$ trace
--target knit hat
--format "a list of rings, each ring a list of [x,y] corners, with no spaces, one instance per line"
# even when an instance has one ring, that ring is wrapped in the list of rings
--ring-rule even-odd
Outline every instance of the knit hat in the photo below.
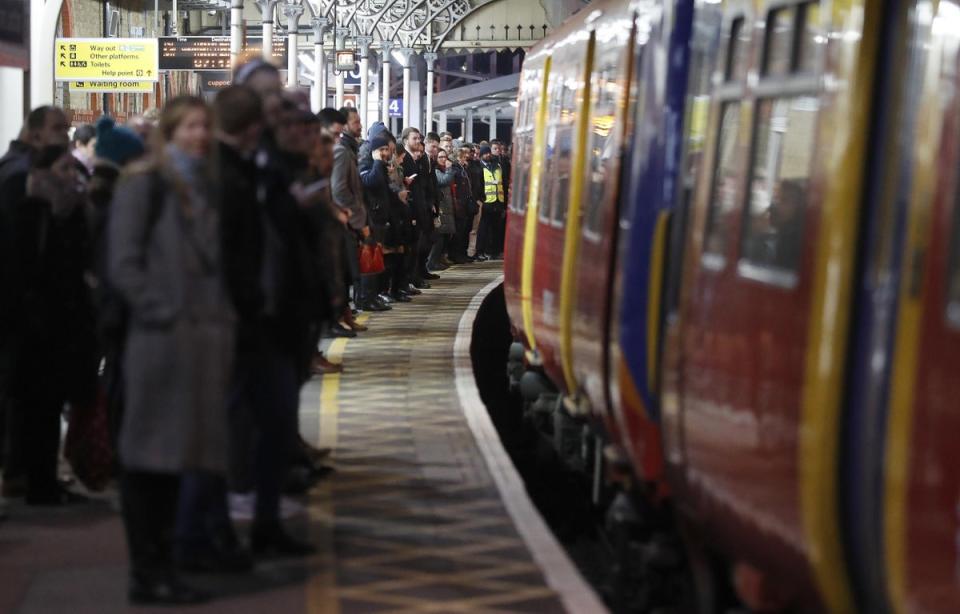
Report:
[[[377,135],[370,139],[370,143],[371,151],[375,151],[381,148],[389,145],[389,140],[382,135]]]
[[[491,149],[488,145],[484,145],[480,147],[480,154],[481,156],[492,153]]]
[[[372,140],[375,136],[381,135],[388,131],[384,123],[379,121],[377,121],[371,125],[369,129],[367,134],[368,138]]]
[[[96,123],[97,138],[95,148],[96,157],[108,160],[122,167],[127,163],[144,154],[145,148],[142,140],[137,134],[128,128],[121,126],[116,126],[113,117],[103,116]]]

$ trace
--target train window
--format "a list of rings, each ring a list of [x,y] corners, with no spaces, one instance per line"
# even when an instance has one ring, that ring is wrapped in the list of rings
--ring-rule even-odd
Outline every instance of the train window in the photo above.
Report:
[[[556,177],[554,189],[551,219],[556,225],[565,223],[568,206],[571,169],[573,162],[573,144],[576,121],[578,111],[576,107],[580,85],[579,79],[572,78],[565,81],[563,88],[559,120],[556,134],[555,165],[552,169],[551,175]],[[582,68],[578,64],[570,74],[582,75]]]
[[[785,7],[771,11],[767,19],[766,34],[766,48],[764,70],[764,75],[787,75],[791,69],[793,50],[793,38],[796,7]]]
[[[533,129],[525,129],[522,133],[518,132],[515,136],[515,158],[518,162],[513,165],[514,170],[513,187],[511,191],[511,208],[520,213],[525,213],[527,206],[527,200],[529,195],[530,163],[531,156],[528,152],[530,142],[533,137]]]
[[[731,22],[729,39],[727,45],[727,53],[725,71],[725,81],[733,81],[742,79],[745,75],[749,57],[750,30],[745,17],[738,17]]]
[[[603,218],[603,209],[607,192],[610,162],[618,152],[612,150],[616,143],[616,139],[612,138],[621,86],[616,79],[616,67],[607,67],[596,81],[595,95],[587,140],[586,164],[587,198],[584,204],[583,228],[586,236],[599,239]]]
[[[799,29],[797,71],[803,73],[814,73],[818,70],[821,56],[826,40],[820,25],[820,6],[815,2],[799,6],[799,18],[801,25]]]
[[[746,267],[741,267],[741,272],[747,276],[782,285],[794,285],[800,267],[808,182],[814,150],[815,123],[818,109],[818,99],[811,96],[759,100],[757,106],[749,190],[749,201],[744,213],[744,228],[742,236],[742,255]],[[770,275],[771,269],[779,274]]]
[[[555,182],[551,180],[557,174],[557,161],[558,135],[563,93],[563,74],[558,70],[550,74],[550,82],[547,89],[548,97],[548,107],[545,127],[543,161],[541,175],[537,179],[540,183],[540,197],[538,219],[543,222],[548,222],[551,218],[553,206],[555,202],[551,191],[555,186]]]
[[[736,152],[739,139],[740,101],[731,101],[722,105],[711,199],[707,214],[704,250],[705,254],[722,257],[725,253],[727,236],[729,228],[728,218],[736,205],[737,187],[737,175]]]
[[[960,328],[960,193],[954,203],[951,245],[950,250],[947,286],[947,313],[948,321],[953,328]]]

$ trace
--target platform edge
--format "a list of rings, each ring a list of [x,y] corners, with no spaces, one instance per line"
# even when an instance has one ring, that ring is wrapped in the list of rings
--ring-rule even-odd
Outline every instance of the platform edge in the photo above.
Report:
[[[477,388],[470,353],[473,325],[482,302],[490,292],[504,281],[502,275],[483,288],[475,295],[461,317],[454,343],[454,370],[456,387],[462,411],[476,443],[493,478],[502,500],[513,522],[540,569],[549,587],[555,590],[568,613],[606,613],[607,609],[567,555],[530,499],[522,480],[503,446]]]

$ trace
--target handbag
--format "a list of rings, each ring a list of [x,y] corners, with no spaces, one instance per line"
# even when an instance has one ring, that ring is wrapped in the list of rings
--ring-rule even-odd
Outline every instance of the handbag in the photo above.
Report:
[[[381,244],[371,245],[364,244],[361,248],[359,256],[360,264],[360,271],[361,275],[373,275],[382,273],[385,269],[383,250]]]
[[[114,458],[114,451],[111,444],[107,410],[107,399],[102,389],[98,393],[94,402],[90,404],[82,404],[71,408],[64,454],[78,480],[91,491],[99,491],[106,487],[112,477]]]

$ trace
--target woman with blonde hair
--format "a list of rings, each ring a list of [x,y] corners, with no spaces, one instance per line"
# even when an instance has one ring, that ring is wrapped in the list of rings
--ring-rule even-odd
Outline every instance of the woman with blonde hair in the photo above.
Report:
[[[225,397],[233,359],[235,316],[224,285],[221,263],[217,184],[211,174],[209,155],[212,143],[211,111],[201,99],[183,96],[169,101],[161,115],[151,161],[135,164],[118,185],[111,209],[108,234],[108,271],[111,282],[129,306],[129,321],[123,362],[126,412],[119,436],[119,455],[122,466],[121,493],[131,564],[129,598],[132,603],[184,604],[202,602],[208,596],[181,583],[174,571],[173,537],[181,475],[201,473],[225,476],[228,460]]]

